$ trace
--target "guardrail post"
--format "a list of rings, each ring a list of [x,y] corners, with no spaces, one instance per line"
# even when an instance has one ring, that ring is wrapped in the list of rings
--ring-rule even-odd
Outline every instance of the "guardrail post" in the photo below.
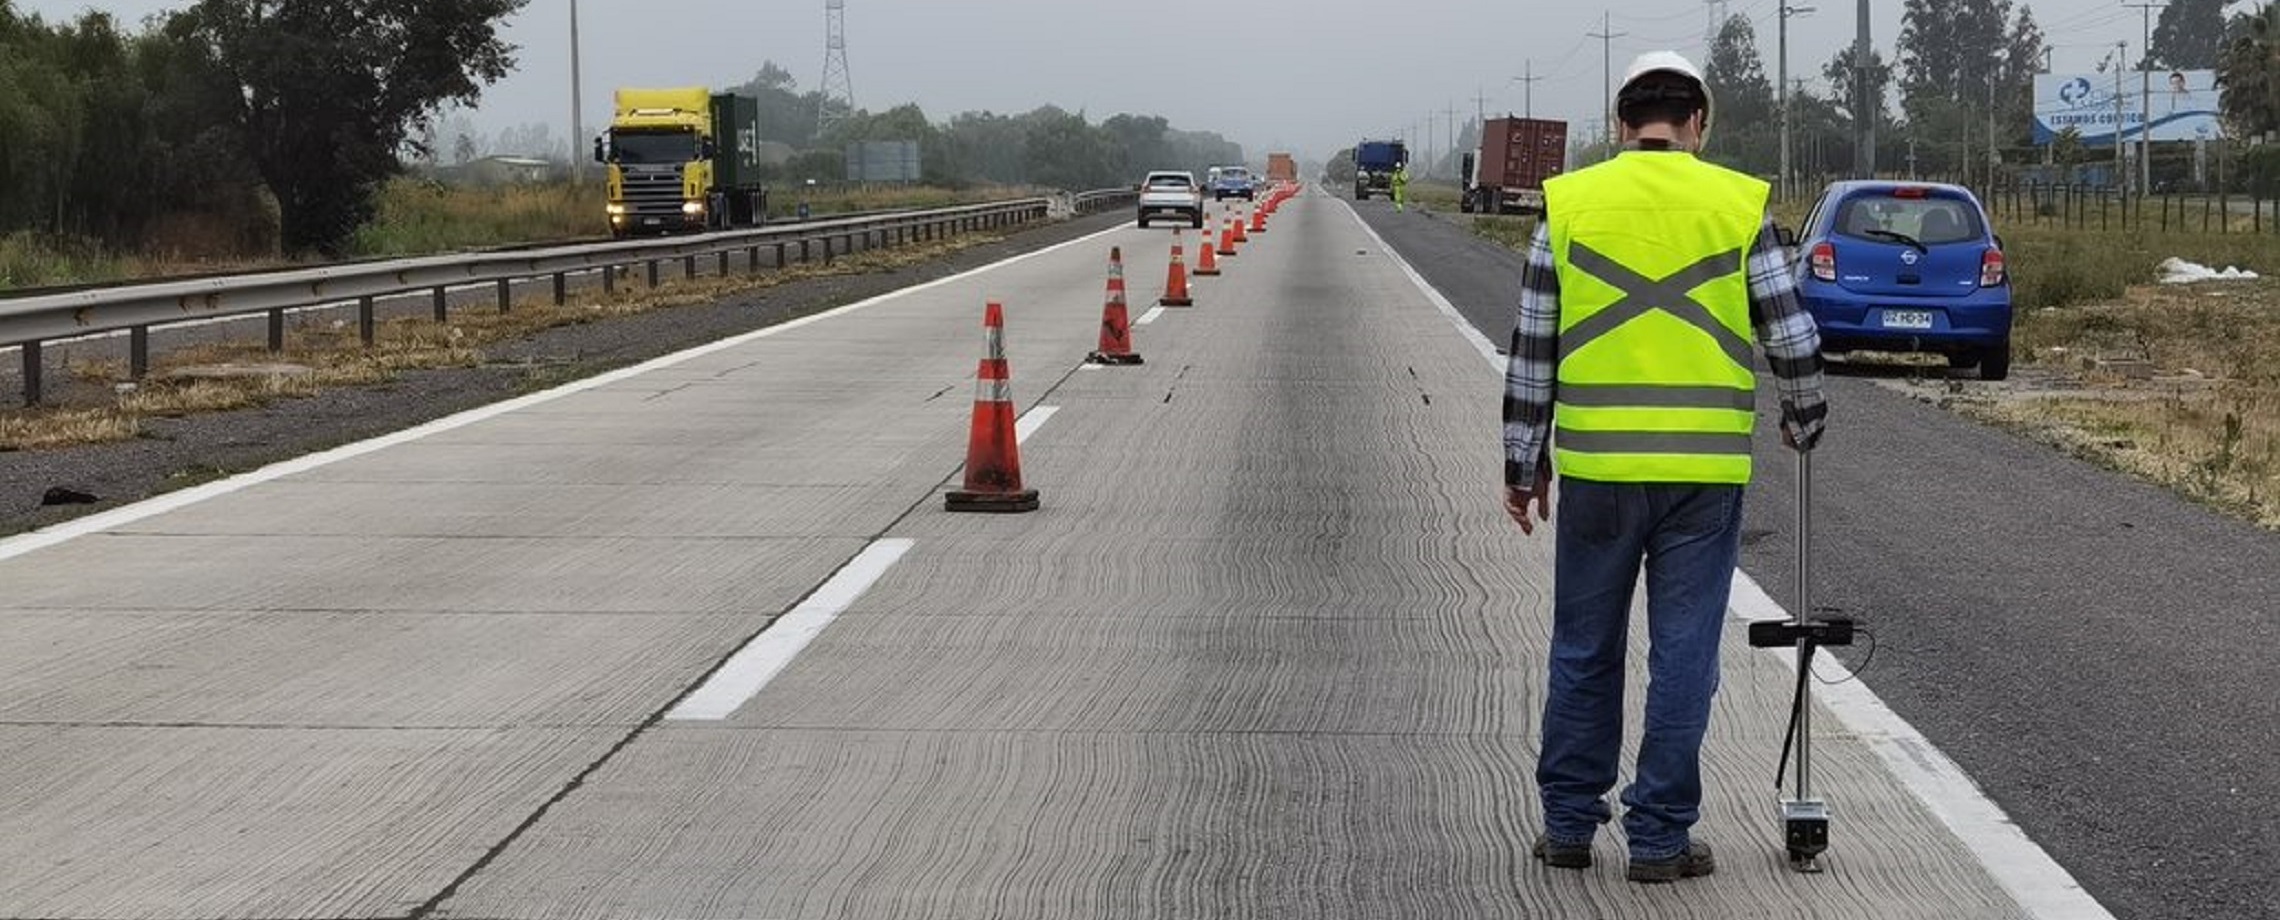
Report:
[[[148,375],[149,368],[149,328],[145,326],[135,326],[130,331],[130,378],[139,381]]]
[[[730,266],[731,256],[729,250],[724,249],[717,254],[717,260],[718,276],[725,278],[730,275]]]
[[[567,283],[566,272],[557,272],[552,276],[553,290],[553,301],[555,306],[564,306],[567,301]]]
[[[375,306],[373,297],[365,296],[358,299],[358,323],[360,338],[363,345],[368,348],[375,344],[376,332]]]
[[[605,264],[602,268],[604,290],[606,295],[615,295],[617,288],[618,266],[614,264]]]
[[[748,274],[758,274],[760,270],[760,248],[759,244],[754,244],[747,250],[747,262]]]
[[[42,374],[44,363],[42,342],[25,342],[21,347],[23,359],[23,373],[24,403],[26,407],[39,406],[44,399]]]
[[[510,312],[512,299],[511,290],[511,283],[509,279],[500,279],[496,282],[497,306],[499,314],[505,314]]]
[[[438,323],[448,323],[448,296],[446,288],[437,285],[432,292],[432,306],[433,320]]]
[[[811,241],[807,238],[803,238],[799,240],[800,250],[800,262],[804,264],[808,263],[811,259],[810,245]]]
[[[661,285],[661,270],[659,261],[651,258],[647,263],[647,275],[650,288],[654,289]]]
[[[276,308],[268,311],[267,318],[267,349],[272,353],[283,352],[285,345],[285,310],[281,308]]]
[[[822,239],[823,245],[823,262],[827,267],[833,264],[835,255],[836,243],[833,237],[826,236]]]
[[[685,280],[693,281],[698,277],[697,260],[697,256],[692,254],[683,257],[683,265]]]
[[[787,256],[788,244],[780,241],[774,245],[774,267],[779,270],[783,269],[786,265],[787,261]]]

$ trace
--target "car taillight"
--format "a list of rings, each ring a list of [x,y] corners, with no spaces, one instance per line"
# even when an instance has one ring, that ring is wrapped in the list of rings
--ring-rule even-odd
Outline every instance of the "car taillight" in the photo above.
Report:
[[[1813,247],[1810,253],[1809,262],[1813,277],[1820,281],[1834,282],[1837,278],[1833,244],[1826,242],[1821,242]]]
[[[2004,254],[1998,249],[1990,248],[1984,252],[1980,277],[1980,287],[1993,287],[2002,285],[2006,279],[2006,266]]]

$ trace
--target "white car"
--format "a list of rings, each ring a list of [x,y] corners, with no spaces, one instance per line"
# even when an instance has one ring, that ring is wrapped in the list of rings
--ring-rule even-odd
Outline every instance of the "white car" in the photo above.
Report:
[[[1167,214],[1185,218],[1192,228],[1202,228],[1204,219],[1203,190],[1190,172],[1160,170],[1149,172],[1140,187],[1137,216],[1139,227],[1148,227],[1153,218]]]

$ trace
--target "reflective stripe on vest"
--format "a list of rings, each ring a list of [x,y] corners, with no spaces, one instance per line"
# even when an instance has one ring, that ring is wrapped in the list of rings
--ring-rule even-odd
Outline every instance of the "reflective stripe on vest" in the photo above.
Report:
[[[1747,253],[1763,226],[1767,185],[1680,153],[1626,153],[1612,162],[1556,178],[1546,184],[1547,209],[1560,286],[1560,357],[1554,445],[1562,474],[1598,481],[1741,484],[1749,482],[1755,382],[1746,275]]]

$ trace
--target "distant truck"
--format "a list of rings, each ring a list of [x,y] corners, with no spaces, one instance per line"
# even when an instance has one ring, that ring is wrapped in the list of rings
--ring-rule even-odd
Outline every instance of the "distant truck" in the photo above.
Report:
[[[1364,200],[1379,194],[1392,198],[1392,176],[1396,169],[1405,165],[1408,158],[1405,144],[1400,140],[1382,141],[1362,140],[1354,149],[1355,181],[1355,200]]]
[[[1465,185],[1459,208],[1464,212],[1489,214],[1522,213],[1541,214],[1544,209],[1543,182],[1564,172],[1568,139],[1565,121],[1512,117],[1487,119],[1482,128],[1480,149],[1463,155]]]
[[[614,115],[606,135],[595,142],[594,158],[607,165],[607,211],[613,235],[689,232],[761,225],[766,220],[767,192],[759,177],[760,130],[757,98],[713,92],[703,87],[663,89],[621,89],[616,92]]]
[[[1298,178],[1298,170],[1294,157],[1288,153],[1269,153],[1267,160],[1267,177],[1270,182],[1295,183]]]

